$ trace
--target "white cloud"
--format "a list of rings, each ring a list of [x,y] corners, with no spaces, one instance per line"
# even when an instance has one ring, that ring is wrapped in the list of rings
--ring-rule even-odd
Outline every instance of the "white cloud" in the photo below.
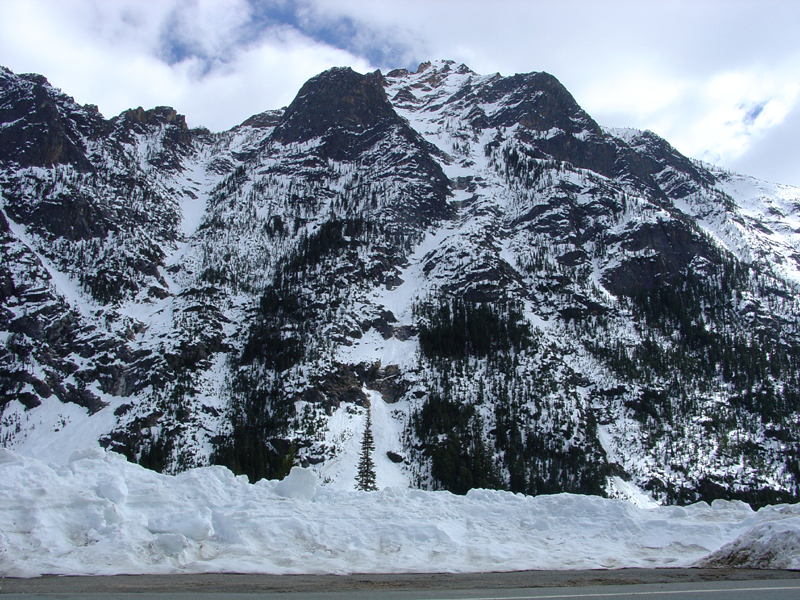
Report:
[[[726,166],[735,171],[754,174],[763,179],[770,181],[792,184],[800,187],[800,145],[798,141],[800,137],[800,106],[795,106],[791,112],[785,117],[780,126],[766,129],[751,137],[750,144],[747,152],[738,157],[730,160]]]
[[[626,114],[634,119],[629,125],[649,128],[663,136],[685,154],[726,166],[747,165],[746,156],[768,131],[790,126],[786,119],[790,112],[800,105],[800,65],[795,60],[770,67],[723,72],[708,79],[695,78],[673,87],[676,92],[668,101],[653,105],[652,110],[637,113],[633,110]],[[785,182],[797,182],[796,169],[788,163]],[[595,115],[601,118],[607,113],[601,110]],[[781,161],[783,157],[776,153],[775,161]]]
[[[349,53],[312,40],[285,26],[268,27],[246,45],[237,45],[240,30],[247,25],[247,6],[235,0],[217,4],[210,0],[203,2],[50,2],[42,0],[36,2],[0,2],[0,63],[17,72],[39,72],[80,102],[97,104],[104,115],[113,116],[128,108],[139,106],[171,105],[186,114],[190,126],[204,125],[216,131],[229,128],[257,112],[287,105],[308,78],[332,66],[346,64],[363,71],[370,70],[368,62]],[[165,40],[182,44],[199,55],[170,64],[162,58]]]
[[[369,70],[368,63],[343,51],[315,43],[289,29],[281,28],[270,32],[270,38],[248,50],[240,52],[234,61],[216,68],[202,78],[195,79],[188,75],[184,76],[185,85],[182,96],[175,104],[192,117],[190,125],[204,125],[214,130],[222,130],[241,122],[254,113],[287,105],[307,79],[335,65],[348,64],[363,72]],[[177,65],[177,69],[191,72],[193,63]]]

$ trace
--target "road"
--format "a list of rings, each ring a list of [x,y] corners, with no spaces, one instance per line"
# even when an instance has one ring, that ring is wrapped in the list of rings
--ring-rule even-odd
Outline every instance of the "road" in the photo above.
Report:
[[[454,574],[415,574],[288,576],[218,574],[93,577],[44,577],[33,579],[0,579],[0,596],[27,600],[82,599],[127,600],[180,600],[194,598],[205,600],[372,600],[506,600],[638,598],[644,600],[800,600],[800,572],[727,569],[622,569],[597,571],[536,571],[505,573]]]

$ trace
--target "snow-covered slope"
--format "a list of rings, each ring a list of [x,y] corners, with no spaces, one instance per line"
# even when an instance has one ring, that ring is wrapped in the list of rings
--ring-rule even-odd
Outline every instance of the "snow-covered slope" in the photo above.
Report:
[[[478,75],[463,65],[442,61],[381,75],[334,68],[308,81],[287,109],[258,114],[226,133],[190,130],[173,108],[135,109],[109,120],[51,87],[42,76],[0,73],[0,342],[0,438],[7,449],[62,464],[73,450],[102,445],[155,470],[173,473],[216,462],[255,479],[284,476],[294,464],[314,469],[324,489],[352,490],[367,410],[373,419],[378,485],[466,491],[477,486],[530,493],[569,491],[625,497],[645,505],[736,497],[757,504],[797,498],[800,425],[798,286],[800,282],[800,191],[716,169],[684,157],[651,132],[600,128],[551,74]]]

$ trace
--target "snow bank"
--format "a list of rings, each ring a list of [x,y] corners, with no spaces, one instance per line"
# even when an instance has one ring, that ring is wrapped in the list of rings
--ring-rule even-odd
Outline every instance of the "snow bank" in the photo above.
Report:
[[[701,561],[701,566],[716,567],[741,567],[771,569],[800,569],[800,505],[781,505],[763,508],[758,514],[764,521]]]
[[[800,567],[800,509],[794,506],[769,507],[756,513],[743,503],[718,501],[685,507],[640,508],[628,502],[567,494],[533,497],[477,489],[464,496],[395,487],[372,493],[334,490],[318,485],[311,471],[295,468],[284,482],[262,481],[252,485],[221,466],[195,469],[176,476],[161,475],[127,462],[122,456],[97,450],[75,453],[65,466],[49,465],[0,448],[0,575],[160,573],[189,572],[327,573],[370,572],[460,572],[498,570],[688,566],[710,557],[737,556],[736,565]]]

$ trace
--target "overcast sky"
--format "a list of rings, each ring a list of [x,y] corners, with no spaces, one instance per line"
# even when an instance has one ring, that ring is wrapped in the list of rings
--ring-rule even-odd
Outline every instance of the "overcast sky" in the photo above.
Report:
[[[222,131],[258,112],[287,105],[306,79],[330,67],[348,65],[361,72],[402,67],[414,69],[422,61],[443,58],[463,62],[480,74],[547,71],[559,78],[588,113],[602,125],[649,129],[663,136],[685,154],[768,180],[800,187],[800,0],[552,0],[422,0],[0,0],[0,63],[16,72],[39,72],[79,102],[96,104],[107,118],[129,107],[171,105],[187,116],[188,124]]]

